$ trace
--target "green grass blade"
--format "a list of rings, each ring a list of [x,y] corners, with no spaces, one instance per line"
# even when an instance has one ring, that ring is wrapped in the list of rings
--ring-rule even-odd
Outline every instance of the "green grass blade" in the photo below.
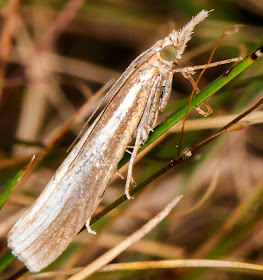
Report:
[[[4,205],[9,197],[13,190],[20,181],[24,175],[27,171],[34,159],[36,157],[34,156],[27,165],[22,168],[15,176],[2,193],[0,197],[0,211]]]
[[[8,265],[14,261],[16,257],[11,253],[11,250],[7,252],[4,256],[0,258],[0,272],[2,272]]]
[[[27,164],[19,171],[8,185],[1,195],[0,198],[0,211],[4,205],[11,194],[13,190],[17,185],[20,181],[24,175],[28,170],[32,163],[35,157],[34,155],[28,164]],[[11,250],[9,250],[4,256],[0,258],[0,272],[2,272],[9,264],[13,262],[16,257],[11,253]]]

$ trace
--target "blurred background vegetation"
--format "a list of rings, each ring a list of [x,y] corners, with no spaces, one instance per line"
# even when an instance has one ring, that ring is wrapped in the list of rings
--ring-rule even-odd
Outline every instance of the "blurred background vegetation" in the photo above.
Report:
[[[164,37],[173,29],[180,29],[195,15],[203,9],[212,11],[206,20],[197,26],[179,66],[190,66],[206,63],[215,43],[226,29],[235,24],[244,25],[238,34],[225,38],[216,52],[213,61],[245,55],[250,53],[261,45],[263,40],[263,1],[253,0],[162,0],[134,1],[130,0],[44,1],[0,0],[0,29],[0,84],[0,192],[34,154],[42,153],[43,158],[14,192],[0,213],[0,255],[7,253],[6,236],[11,227],[27,208],[39,195],[66,155],[66,151],[75,138],[85,122],[101,100],[98,90],[121,74],[132,60],[158,40]],[[262,201],[263,185],[263,138],[262,125],[263,117],[261,113],[256,124],[227,134],[210,144],[197,155],[177,166],[156,180],[132,200],[122,206],[122,212],[117,209],[93,225],[98,234],[94,237],[85,232],[78,235],[68,249],[48,270],[66,269],[85,265],[116,244],[146,222],[175,196],[181,194],[185,196],[174,215],[172,215],[144,239],[119,256],[114,262],[123,262],[168,259],[185,259],[204,258],[240,261],[263,264],[263,205]],[[241,113],[262,97],[263,87],[263,64],[260,60],[208,100],[214,111],[206,120],[195,112],[188,118],[201,120],[191,131],[184,132],[183,149],[193,146],[225,124],[220,117],[229,116],[229,121],[233,118],[232,114]],[[225,270],[169,269],[158,270],[100,273],[94,274],[93,279],[201,279],[259,279],[259,275],[229,272]],[[154,173],[176,156],[181,126],[170,131],[139,160],[134,169],[135,180],[139,183]],[[192,89],[190,83],[180,75],[175,74],[170,103],[159,119],[164,119],[189,97]],[[107,205],[123,194],[125,182],[119,178],[114,178],[104,197],[101,207]],[[224,65],[206,71],[199,84],[200,89],[205,87],[228,69],[230,65]],[[75,112],[88,101],[86,111],[74,120],[74,124],[58,141],[54,141],[61,126],[71,119]],[[16,259],[2,274],[2,280],[17,272],[24,265]],[[179,215],[194,206],[209,188],[212,192],[202,205],[187,215]]]

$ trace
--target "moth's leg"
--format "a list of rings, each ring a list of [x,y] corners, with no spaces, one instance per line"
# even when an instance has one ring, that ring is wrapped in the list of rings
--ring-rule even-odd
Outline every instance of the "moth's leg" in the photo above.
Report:
[[[182,74],[184,78],[188,79],[193,87],[194,88],[195,88],[196,93],[199,93],[200,91],[199,87],[197,86],[195,81],[194,78],[193,78],[191,73],[187,72],[181,72],[181,74]]]
[[[159,99],[156,95],[161,94],[157,92],[160,91],[160,87],[162,78],[161,75],[156,75],[152,81],[151,82],[151,86],[149,89],[150,93],[149,94],[148,100],[141,119],[139,124],[134,134],[136,138],[134,146],[130,160],[128,168],[127,177],[125,188],[125,192],[127,199],[131,199],[132,198],[129,193],[129,187],[131,182],[135,185],[135,183],[132,176],[132,171],[135,158],[138,151],[142,142],[147,140],[150,128],[149,122],[150,118],[149,117],[152,110],[152,105],[156,103],[155,101],[154,103],[155,97]],[[156,110],[158,110],[158,106],[156,104]]]
[[[132,154],[132,152],[130,150],[126,149],[125,148],[125,152],[130,153],[128,154]]]
[[[143,131],[141,133],[142,141],[146,141],[148,139],[148,135],[150,131],[153,131],[153,129],[158,117],[159,105],[160,102],[163,77],[160,73],[159,75],[157,75],[152,83],[152,86],[150,90],[150,94],[143,114],[147,116],[145,116],[141,118],[140,125],[144,127]],[[138,132],[139,124],[133,135],[136,138]],[[128,145],[126,148],[129,147]]]
[[[118,172],[116,172],[119,177],[124,180],[125,179],[124,176],[117,171]]]
[[[194,73],[194,71],[200,70],[206,68],[212,68],[217,66],[226,64],[236,62],[238,62],[244,59],[246,57],[244,56],[239,56],[241,57],[232,58],[224,60],[211,63],[202,65],[198,65],[187,67],[177,68],[173,69],[173,73],[178,73],[178,72],[182,73],[183,72]]]
[[[142,127],[141,134],[141,138],[142,142],[146,141],[148,138],[150,130],[151,131],[153,131],[153,129],[158,117],[159,107],[160,102],[162,85],[164,84],[163,81],[165,79],[163,75],[159,74],[156,78],[151,88],[151,92],[143,115],[141,119],[140,124],[138,127]]]
[[[213,111],[210,105],[209,105],[207,101],[205,101],[203,102],[207,110],[206,112],[201,109],[197,104],[195,107],[195,108],[197,112],[205,117],[209,116]]]
[[[173,72],[169,72],[167,76],[165,77],[163,77],[163,79],[161,87],[161,93],[159,106],[159,110],[161,111],[165,108],[168,103],[172,88],[173,74]]]
[[[213,112],[211,107],[210,106],[207,102],[207,101],[202,102],[205,104],[207,110],[206,112],[201,109],[198,105],[196,106],[195,107],[195,108],[197,112],[205,117],[206,117],[212,113]],[[182,72],[182,75],[191,82],[191,83],[193,87],[193,89],[194,87],[197,94],[198,92],[199,94],[200,90],[198,86],[196,86],[196,83],[191,74],[186,72]]]
[[[144,141],[146,141],[148,137],[149,132],[152,131],[153,133],[153,129],[157,121],[159,110],[159,106],[161,97],[163,81],[164,78],[162,77],[161,76],[158,84],[156,88],[155,94],[151,105],[149,110],[149,114],[147,119],[146,120],[147,124],[144,124],[148,127],[145,127],[147,131],[146,139],[143,138]]]
[[[87,221],[85,225],[87,229],[88,233],[90,233],[96,235],[97,234],[96,231],[92,230],[90,226],[90,224],[91,216]]]
[[[125,194],[128,200],[134,198],[130,196],[129,191],[129,187],[131,182],[134,182],[132,175],[132,170],[134,161],[139,148],[141,143],[141,134],[142,128],[140,127],[138,127],[138,130],[136,138],[134,147],[130,160],[128,168],[127,177],[125,188]]]

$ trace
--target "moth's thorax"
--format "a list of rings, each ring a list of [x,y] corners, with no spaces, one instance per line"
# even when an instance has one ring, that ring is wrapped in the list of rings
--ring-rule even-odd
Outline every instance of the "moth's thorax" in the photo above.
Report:
[[[159,70],[161,74],[165,75],[168,73],[166,72],[171,72],[174,68],[175,70],[176,65],[177,65],[176,61],[166,61],[159,57],[158,60]]]

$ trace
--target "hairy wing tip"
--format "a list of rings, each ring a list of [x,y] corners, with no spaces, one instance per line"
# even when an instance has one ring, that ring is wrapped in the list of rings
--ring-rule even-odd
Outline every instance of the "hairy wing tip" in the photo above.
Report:
[[[10,240],[10,236],[9,238],[8,236],[7,245],[11,250],[12,255],[13,255],[19,259],[20,261],[24,263],[27,268],[30,272],[38,272],[42,269],[37,262],[36,258],[35,260],[34,258],[33,262],[29,260],[23,256],[22,257],[23,252],[17,252],[16,246],[17,245],[13,244],[13,240]]]

